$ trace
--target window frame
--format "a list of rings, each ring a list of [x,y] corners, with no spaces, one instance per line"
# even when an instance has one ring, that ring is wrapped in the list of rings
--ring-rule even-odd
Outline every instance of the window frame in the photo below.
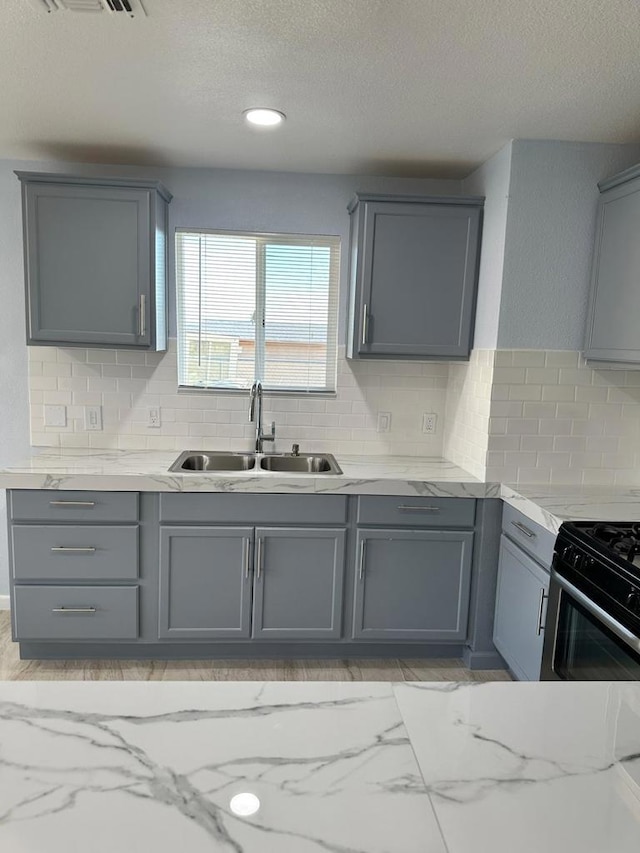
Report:
[[[180,234],[226,236],[256,240],[255,311],[257,320],[255,326],[255,338],[254,381],[262,382],[265,393],[274,396],[314,396],[335,397],[337,393],[337,375],[340,298],[342,241],[340,235],[273,232],[257,232],[212,228],[194,228],[182,226],[175,229],[174,243],[175,257],[174,261],[176,304],[176,330],[178,345],[178,380],[180,384],[181,330],[181,306],[178,264],[180,253],[178,243]],[[314,389],[276,387],[269,387],[265,382],[264,378],[266,347],[265,322],[266,299],[265,258],[266,246],[275,244],[306,246],[327,246],[330,250],[330,263],[327,334],[327,357],[325,361],[326,387]],[[178,393],[246,395],[249,389],[236,387],[188,385],[178,384]]]

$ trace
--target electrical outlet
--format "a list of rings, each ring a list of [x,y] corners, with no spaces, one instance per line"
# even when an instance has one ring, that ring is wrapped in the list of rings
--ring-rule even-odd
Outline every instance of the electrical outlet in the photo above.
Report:
[[[44,405],[44,421],[45,427],[66,427],[67,423],[66,410],[66,406]]]
[[[426,434],[436,434],[437,418],[437,414],[433,413],[424,413],[422,421],[422,432]]]
[[[102,406],[85,406],[84,413],[84,418],[85,430],[90,431],[99,431],[103,429],[102,410]]]
[[[386,433],[390,432],[391,426],[391,421],[392,415],[388,412],[379,412],[377,416],[377,433]]]
[[[158,406],[153,406],[148,408],[147,427],[150,428],[161,428],[161,408]]]

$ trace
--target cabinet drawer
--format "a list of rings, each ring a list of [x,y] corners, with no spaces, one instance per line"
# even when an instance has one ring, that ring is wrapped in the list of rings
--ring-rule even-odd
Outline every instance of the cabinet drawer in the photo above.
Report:
[[[138,587],[16,586],[14,590],[15,624],[15,640],[130,640],[138,638]]]
[[[222,524],[296,524],[300,523],[327,524],[338,524],[346,521],[347,499],[343,496],[293,495],[260,495],[219,493],[203,494],[182,493],[178,494],[162,494],[160,498],[160,522]]]
[[[363,525],[405,526],[414,528],[427,527],[474,527],[476,500],[469,498],[381,497],[368,496],[358,498],[357,524]]]
[[[134,522],[138,520],[138,494],[134,492],[99,492],[43,490],[12,490],[10,494],[11,518],[16,521],[89,522]]]
[[[25,526],[13,525],[11,531],[13,555],[13,576],[16,581],[31,580],[55,581],[60,580],[129,580],[138,578],[138,527],[77,525]]]
[[[508,504],[504,504],[503,511],[502,527],[504,534],[549,570],[552,562],[556,535],[539,524],[531,520],[527,516]]]

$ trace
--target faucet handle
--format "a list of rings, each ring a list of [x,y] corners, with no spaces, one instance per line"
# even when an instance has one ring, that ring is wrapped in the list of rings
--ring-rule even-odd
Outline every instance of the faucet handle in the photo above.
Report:
[[[272,420],[271,425],[271,430],[269,440],[273,441],[274,439],[275,441],[276,431],[276,422]]]

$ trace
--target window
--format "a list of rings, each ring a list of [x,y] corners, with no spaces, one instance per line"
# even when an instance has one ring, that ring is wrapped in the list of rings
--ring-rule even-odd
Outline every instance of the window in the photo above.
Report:
[[[335,391],[340,240],[336,237],[197,231],[178,231],[176,237],[177,292],[178,302],[178,366],[180,386],[219,389],[248,389],[256,379],[268,390],[318,392]]]

